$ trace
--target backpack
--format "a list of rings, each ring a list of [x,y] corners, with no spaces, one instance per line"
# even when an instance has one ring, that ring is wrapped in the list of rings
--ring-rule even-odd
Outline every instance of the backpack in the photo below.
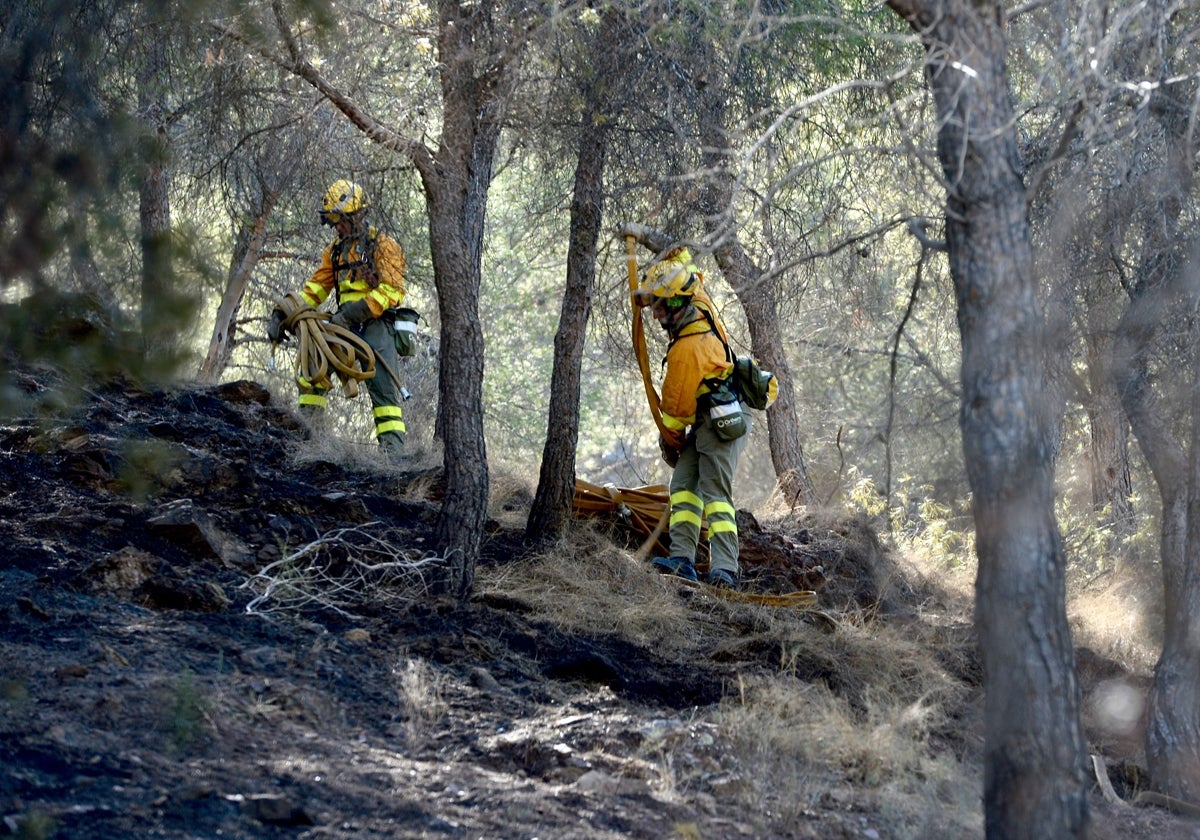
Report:
[[[712,315],[705,309],[700,309],[701,313],[708,322],[711,330],[721,341],[725,348],[726,358],[733,361],[733,371],[729,378],[732,382],[733,390],[750,409],[764,410],[769,408],[778,397],[778,380],[772,372],[761,369],[755,359],[749,355],[735,356],[716,324]]]
[[[747,355],[735,357],[733,379],[736,388],[747,406],[754,409],[765,410],[776,400],[778,393],[778,381],[772,372],[761,369],[754,358]]]

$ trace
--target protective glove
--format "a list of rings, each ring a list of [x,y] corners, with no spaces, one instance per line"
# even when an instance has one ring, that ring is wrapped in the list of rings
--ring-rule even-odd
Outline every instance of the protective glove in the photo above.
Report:
[[[660,436],[659,442],[660,452],[665,462],[672,468],[676,467],[680,454],[680,450],[673,446]]]
[[[353,329],[374,316],[365,298],[342,305],[330,320],[333,325],[347,329]]]
[[[284,336],[283,323],[287,317],[285,313],[282,309],[276,308],[273,311],[268,322],[266,332],[270,342],[278,344],[283,340]]]

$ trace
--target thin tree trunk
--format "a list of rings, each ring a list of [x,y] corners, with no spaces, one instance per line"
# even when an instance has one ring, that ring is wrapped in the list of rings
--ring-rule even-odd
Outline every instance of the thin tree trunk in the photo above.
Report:
[[[713,243],[714,257],[742,306],[748,326],[751,351],[763,367],[776,373],[779,388],[777,401],[767,412],[769,446],[779,489],[791,504],[812,502],[815,494],[806,467],[795,408],[795,391],[780,328],[774,279],[767,279],[742,246],[733,214],[737,184],[731,170],[729,144],[726,138],[725,84],[711,83],[700,90],[698,122],[704,168],[706,175],[700,197],[700,206],[705,215],[706,230]]]
[[[604,205],[603,180],[608,133],[603,121],[598,120],[599,92],[590,84],[586,92],[587,106],[581,121],[571,216],[566,285],[554,345],[555,349],[546,437],[537,491],[526,526],[526,538],[545,541],[560,536],[571,518],[575,484],[575,459],[579,430],[580,380],[587,325],[590,316],[597,250]]]
[[[141,296],[141,326],[146,366],[155,375],[167,375],[177,354],[177,316],[173,302],[177,297],[174,287],[171,246],[170,175],[167,163],[170,149],[166,125],[166,82],[167,60],[164,42],[150,26],[145,41],[147,47],[138,81],[138,109],[149,139],[139,192],[140,239],[142,255]]]
[[[438,52],[441,59],[442,133],[436,153],[429,157],[424,146],[415,146],[413,158],[422,179],[429,209],[430,243],[441,317],[438,426],[444,446],[445,494],[435,527],[435,540],[450,562],[450,588],[461,600],[470,596],[487,516],[489,472],[483,423],[484,340],[479,315],[484,225],[487,200],[501,127],[500,117],[511,90],[513,63],[489,63],[479,71],[480,50],[493,30],[489,4],[465,5],[453,0],[439,0]]]
[[[1180,226],[1181,213],[1191,188],[1195,156],[1187,115],[1166,104],[1154,112],[1163,126],[1166,149],[1162,170],[1142,187],[1141,194],[1153,203],[1137,246],[1144,255],[1131,291],[1131,304],[1120,321],[1114,367],[1121,399],[1142,452],[1150,466],[1162,499],[1161,555],[1164,593],[1164,641],[1148,700],[1146,735],[1147,764],[1154,788],[1177,799],[1200,804],[1200,647],[1194,643],[1200,633],[1200,389],[1200,361],[1193,354],[1191,375],[1190,440],[1181,442],[1150,378],[1150,365],[1161,330],[1183,311],[1194,311],[1197,296],[1195,278],[1200,255],[1189,243],[1190,232]]]
[[[938,153],[948,187],[946,224],[951,273],[955,284],[962,345],[962,400],[960,418],[966,468],[973,494],[979,568],[976,586],[976,616],[986,683],[984,811],[987,837],[1084,837],[1088,823],[1085,744],[1079,715],[1080,698],[1065,607],[1065,562],[1053,506],[1053,455],[1061,411],[1048,381],[1045,325],[1033,275],[1029,224],[1008,92],[1000,5],[993,2],[964,3],[953,0],[889,0],[889,5],[908,22],[926,45],[926,73],[939,118]]]
[[[266,239],[267,221],[274,209],[279,193],[272,193],[265,196],[251,230],[239,230],[226,288],[217,313],[207,354],[198,372],[198,379],[203,382],[217,382],[227,365],[235,342],[233,336],[234,323],[252,274],[259,261]]]
[[[1112,307],[1110,303],[1095,301],[1089,307],[1088,317],[1089,327],[1085,335],[1088,363],[1088,391],[1085,400],[1090,432],[1089,469],[1092,504],[1095,511],[1108,511],[1106,523],[1114,535],[1117,550],[1133,533],[1135,526],[1132,498],[1132,482],[1129,458],[1129,425],[1111,374],[1113,333]]]

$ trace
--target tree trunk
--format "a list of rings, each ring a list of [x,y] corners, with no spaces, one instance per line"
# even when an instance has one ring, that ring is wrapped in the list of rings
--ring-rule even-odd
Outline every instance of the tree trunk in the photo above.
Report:
[[[1152,204],[1136,247],[1144,255],[1131,291],[1131,302],[1118,327],[1114,370],[1121,399],[1140,447],[1151,468],[1162,499],[1161,553],[1164,593],[1164,640],[1148,702],[1145,751],[1152,784],[1162,793],[1186,801],[1200,804],[1200,647],[1194,642],[1200,632],[1200,389],[1200,359],[1191,360],[1190,440],[1183,442],[1175,435],[1176,422],[1150,379],[1150,364],[1158,350],[1157,340],[1166,326],[1173,325],[1181,312],[1193,312],[1196,304],[1195,273],[1200,256],[1189,244],[1190,231],[1180,227],[1180,215],[1191,189],[1195,152],[1187,113],[1168,104],[1153,111],[1163,126],[1166,150],[1161,171],[1141,186],[1140,194]]]
[[[778,396],[776,402],[767,410],[769,446],[780,492],[791,505],[811,503],[816,496],[806,468],[795,409],[795,392],[790,369],[783,346],[773,281],[765,282],[761,270],[746,253],[736,235],[729,234],[714,250],[714,258],[736,294],[745,314],[749,330],[751,351],[763,368],[775,372],[778,382]]]
[[[608,136],[604,121],[598,120],[599,96],[594,86],[588,85],[587,106],[581,122],[571,215],[566,287],[554,343],[555,349],[546,437],[537,490],[527,523],[526,538],[545,541],[560,536],[571,519],[575,485],[575,456],[578,439],[581,368],[595,276],[596,255],[601,226],[604,199],[603,177]]]
[[[1014,135],[1014,117],[1008,93],[1000,6],[993,2],[972,3],[931,0],[889,0],[889,5],[909,22],[927,46],[926,71],[939,119],[938,154],[948,187],[946,224],[950,266],[956,292],[962,347],[962,399],[960,418],[966,468],[973,494],[979,568],[976,590],[976,618],[986,681],[984,810],[987,837],[1084,837],[1088,820],[1084,741],[1079,715],[1080,699],[1065,608],[1064,555],[1053,511],[1053,455],[1060,409],[1047,378],[1045,325],[1033,275],[1029,224]]]
[[[501,126],[500,117],[510,92],[512,64],[479,62],[493,29],[490,4],[462,4],[454,0],[440,0],[438,48],[443,109],[440,143],[435,154],[427,157],[423,146],[416,149],[414,161],[421,176],[429,210],[430,244],[441,317],[438,426],[444,449],[445,494],[435,527],[435,541],[451,563],[449,587],[461,600],[470,596],[487,514],[489,473],[483,424],[484,341],[479,315],[483,238],[487,198]]]
[[[791,372],[783,346],[773,279],[767,279],[742,246],[733,214],[737,185],[730,171],[729,148],[725,135],[726,118],[724,84],[710,84],[702,89],[699,98],[701,104],[698,122],[706,177],[700,199],[707,231],[713,241],[714,257],[742,306],[749,330],[751,351],[763,367],[775,373],[778,381],[778,398],[767,412],[769,444],[778,485],[785,498],[792,504],[812,502],[814,495],[800,441]]]
[[[1088,312],[1089,327],[1085,335],[1088,363],[1088,392],[1084,400],[1090,429],[1089,468],[1092,504],[1095,511],[1108,510],[1105,524],[1110,527],[1117,543],[1114,547],[1119,551],[1121,546],[1133,533],[1135,525],[1132,497],[1132,483],[1129,459],[1129,425],[1111,374],[1113,322],[1111,303],[1093,301]]]
[[[1163,571],[1165,627],[1163,645],[1148,700],[1146,732],[1147,764],[1153,786],[1162,792],[1185,801],[1200,802],[1200,696],[1197,692],[1197,681],[1200,676],[1200,653],[1190,639],[1194,639],[1200,611],[1196,594],[1200,589],[1193,557],[1200,536],[1193,532],[1200,519],[1195,508],[1197,467],[1195,463],[1197,406],[1193,406],[1192,463],[1171,427],[1152,387],[1148,366],[1155,334],[1178,304],[1175,296],[1166,287],[1166,278],[1158,277],[1136,287],[1134,297],[1119,326],[1115,374],[1123,405],[1159,490],[1162,506],[1160,549]]]
[[[252,274],[259,260],[266,238],[266,225],[278,198],[278,193],[272,193],[265,196],[251,230],[239,229],[226,288],[216,317],[208,351],[197,374],[200,381],[211,383],[219,379],[228,363],[235,342],[233,337],[234,323]]]
[[[712,247],[714,258],[741,305],[748,325],[750,350],[764,368],[776,374],[778,385],[778,399],[767,412],[769,447],[780,493],[793,505],[813,501],[814,493],[805,462],[795,409],[795,391],[780,328],[774,279],[766,277],[741,244],[734,212],[739,185],[731,171],[726,109],[728,69],[723,67],[706,40],[700,39],[705,53],[700,65],[713,69],[702,74],[707,84],[697,86],[697,122],[704,176],[698,202]]]
[[[179,351],[177,339],[179,319],[173,301],[178,299],[174,286],[171,246],[170,179],[167,163],[170,149],[166,125],[166,94],[167,58],[163,39],[156,36],[152,25],[145,40],[147,46],[138,80],[138,108],[148,137],[139,192],[140,241],[142,256],[141,292],[141,327],[145,360],[148,372],[155,376],[169,375]]]

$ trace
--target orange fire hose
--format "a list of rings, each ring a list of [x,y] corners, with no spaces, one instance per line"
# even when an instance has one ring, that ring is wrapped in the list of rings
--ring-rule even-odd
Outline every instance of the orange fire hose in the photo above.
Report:
[[[660,398],[653,384],[650,368],[642,315],[642,308],[637,304],[636,294],[638,287],[638,273],[635,249],[636,239],[633,235],[626,235],[627,267],[632,313],[632,340],[634,349],[642,375],[644,387],[652,416],[661,434],[667,434],[661,417]]]

